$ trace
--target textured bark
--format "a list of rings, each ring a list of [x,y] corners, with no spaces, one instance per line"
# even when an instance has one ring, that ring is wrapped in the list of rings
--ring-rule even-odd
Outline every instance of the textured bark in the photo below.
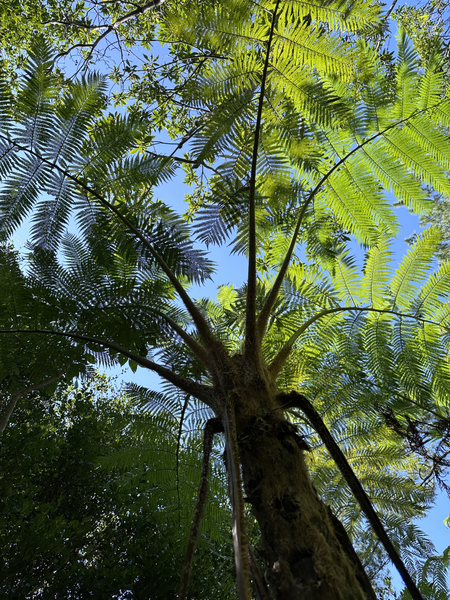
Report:
[[[304,458],[305,444],[293,425],[283,418],[281,411],[273,411],[264,417],[248,417],[238,420],[239,447],[246,501],[251,504],[253,514],[260,525],[263,547],[257,550],[267,566],[265,577],[276,600],[372,600],[376,598],[359,560],[352,547],[344,528],[318,496],[311,482]]]

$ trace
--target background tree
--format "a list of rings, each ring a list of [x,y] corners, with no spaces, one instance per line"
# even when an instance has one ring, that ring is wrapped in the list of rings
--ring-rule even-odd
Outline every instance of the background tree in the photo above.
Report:
[[[104,377],[95,376],[77,388],[62,386],[52,395],[33,394],[19,404],[6,431],[0,456],[2,497],[0,506],[1,538],[1,593],[10,599],[81,598],[165,598],[176,596],[184,551],[199,475],[201,440],[192,431],[189,447],[179,446],[166,422],[168,416],[151,417],[132,397],[113,388]],[[192,598],[231,598],[234,585],[232,556],[227,531],[220,525],[229,519],[223,475],[215,468],[215,478],[205,522],[208,533],[201,536],[191,590]],[[223,574],[219,583],[215,571],[219,566]]]
[[[448,292],[448,265],[428,277],[420,294],[416,288],[425,281],[440,237],[430,229],[390,277],[388,240],[399,227],[385,194],[388,189],[413,210],[426,211],[431,201],[423,184],[448,195],[446,129],[450,112],[439,63],[431,61],[423,71],[402,36],[394,75],[358,36],[375,18],[368,4],[307,6],[299,2],[230,3],[166,8],[162,30],[212,58],[181,90],[191,118],[203,117],[189,133],[190,154],[168,158],[148,147],[149,122],[133,109],[127,117],[102,112],[105,87],[102,78],[91,76],[60,93],[59,81],[49,73],[54,59],[43,49],[35,53],[15,98],[5,86],[2,97],[3,183],[1,228],[6,239],[32,210],[29,268],[13,298],[16,320],[3,326],[2,352],[9,353],[9,335],[68,340],[76,349],[79,362],[127,360],[151,369],[186,395],[186,406],[203,407],[202,418],[215,417],[206,428],[205,449],[213,432],[223,428],[231,499],[239,597],[248,597],[248,560],[240,469],[246,498],[262,531],[260,553],[267,567],[266,577],[276,598],[374,598],[372,589],[344,529],[310,483],[304,435],[318,435],[339,469],[338,478],[315,476],[315,485],[349,527],[365,528],[350,489],[416,598],[421,597],[374,511],[377,507],[410,569],[419,572],[420,558],[432,548],[409,520],[424,511],[432,496],[431,478],[446,466],[448,372],[446,339],[448,308],[441,300]],[[233,250],[248,255],[248,279],[243,289],[221,288],[217,301],[192,301],[186,287],[209,276],[213,265],[192,242],[192,229],[161,202],[153,200],[151,188],[172,175],[181,161],[196,187],[189,214],[199,241],[221,244],[234,234]],[[368,249],[362,277],[347,251],[349,234]],[[435,598],[445,588],[440,577],[420,587]],[[63,232],[74,209],[78,220],[78,235]],[[212,173],[208,180],[196,176],[199,168]],[[442,573],[448,558],[434,559]],[[411,459],[405,460],[405,444],[410,446]],[[262,580],[251,567],[255,586]]]
[[[447,87],[450,81],[449,62],[449,49],[450,35],[449,24],[450,8],[447,0],[432,0],[416,6],[401,6],[394,14],[397,21],[407,32],[422,62],[428,62],[437,51],[443,57],[441,67]],[[432,211],[421,219],[421,225],[425,226],[431,224],[439,227],[442,233],[442,241],[439,248],[438,257],[441,261],[449,259],[450,221],[450,208],[448,202],[448,198],[435,192],[430,195],[434,201]]]

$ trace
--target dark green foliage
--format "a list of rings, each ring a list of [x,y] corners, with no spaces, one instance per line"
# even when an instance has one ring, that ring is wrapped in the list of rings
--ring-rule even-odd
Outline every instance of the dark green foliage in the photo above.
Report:
[[[0,504],[0,595],[13,599],[98,598],[108,600],[117,597],[146,600],[152,598],[164,600],[176,595],[199,474],[199,440],[192,436],[189,449],[183,444],[178,454],[178,475],[175,467],[176,439],[155,420],[136,410],[127,396],[112,389],[104,377],[97,377],[78,389],[61,387],[53,396],[33,395],[19,404],[4,435],[0,455],[0,485],[2,490]],[[225,501],[226,493],[218,478],[211,492],[211,501],[199,545],[191,598],[232,598],[233,572],[227,529],[223,527],[223,520],[228,521],[228,513],[217,504]],[[223,575],[220,581],[216,580],[215,571],[220,565]]]

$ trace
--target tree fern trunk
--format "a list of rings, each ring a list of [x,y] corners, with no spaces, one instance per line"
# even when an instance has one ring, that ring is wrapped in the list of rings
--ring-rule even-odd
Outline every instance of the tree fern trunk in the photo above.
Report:
[[[331,511],[319,498],[311,482],[304,459],[304,442],[297,434],[295,429],[278,411],[266,418],[253,417],[238,420],[240,426],[238,436],[246,501],[252,505],[252,512],[259,524],[261,530],[263,545],[259,552],[267,567],[266,578],[276,600],[373,600],[377,598],[343,527]]]

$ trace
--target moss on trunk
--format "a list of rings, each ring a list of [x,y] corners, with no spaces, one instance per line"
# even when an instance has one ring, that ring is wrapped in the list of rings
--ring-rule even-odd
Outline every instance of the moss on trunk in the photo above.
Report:
[[[342,525],[318,496],[311,482],[304,458],[305,444],[292,425],[277,410],[265,418],[253,417],[238,420],[238,438],[246,501],[250,503],[261,530],[263,547],[257,550],[267,566],[266,579],[277,600],[372,600],[376,598],[357,556]]]

